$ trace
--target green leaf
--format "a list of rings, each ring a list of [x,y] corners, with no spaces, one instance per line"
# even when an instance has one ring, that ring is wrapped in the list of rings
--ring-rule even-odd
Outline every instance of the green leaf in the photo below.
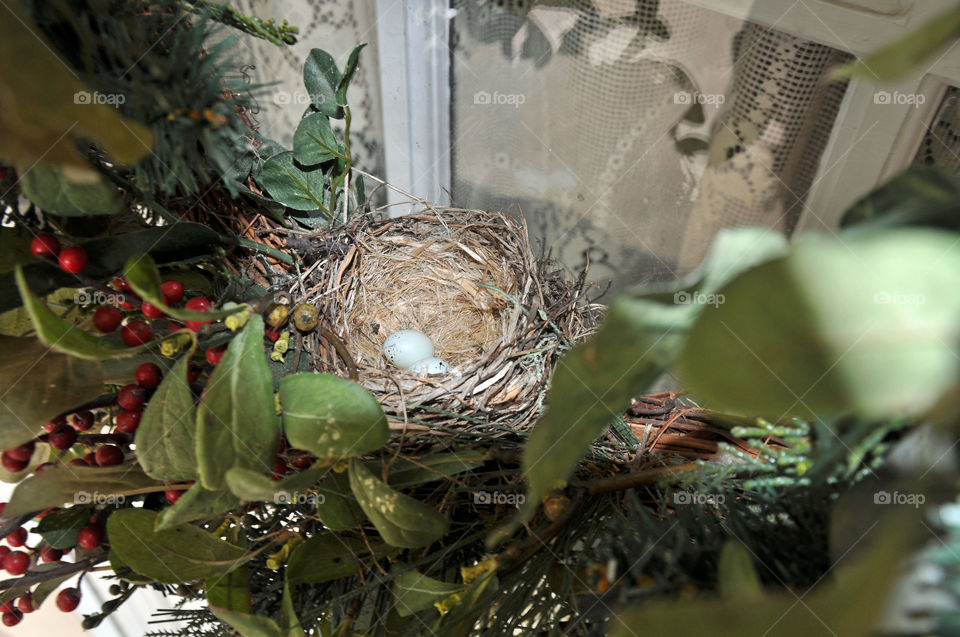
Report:
[[[334,158],[337,153],[344,153],[334,134],[327,116],[322,113],[313,113],[300,121],[293,138],[294,158],[301,165],[310,166],[322,163]]]
[[[47,307],[45,303],[28,288],[22,269],[18,266],[15,272],[20,296],[41,342],[58,351],[79,358],[90,360],[102,360],[108,358],[135,355],[141,348],[128,347],[120,348],[109,345],[106,341],[95,336],[60,318]]]
[[[21,181],[24,196],[47,213],[61,216],[114,215],[121,211],[122,201],[112,184],[106,181],[97,173],[87,171],[83,182],[72,181],[61,167],[47,164],[38,164],[26,173]]]
[[[341,106],[347,106],[346,92],[358,66],[360,51],[368,44],[362,43],[354,48],[349,57],[336,91],[337,104]]]
[[[568,352],[558,363],[547,398],[549,408],[532,432],[524,449],[523,467],[529,485],[527,497],[519,515],[492,536],[491,542],[499,541],[535,512],[543,495],[566,480],[587,448],[629,404],[631,398],[639,394],[675,363],[695,318],[709,302],[716,302],[714,294],[723,282],[738,272],[784,251],[787,241],[777,233],[760,228],[720,233],[703,266],[669,291],[650,291],[640,298],[620,297],[613,302],[601,327],[592,338]]]
[[[336,118],[340,117],[340,109],[338,105],[336,92],[341,80],[341,75],[332,56],[321,49],[312,49],[304,65],[303,71],[304,83],[313,105],[319,112],[327,116]]]
[[[904,554],[910,550],[906,525],[891,529],[881,527],[869,534],[877,540],[858,561],[850,566],[841,563],[835,576],[805,594],[800,604],[795,594],[772,594],[761,597],[714,598],[668,601],[650,600],[610,622],[612,637],[634,637],[641,626],[645,636],[703,634],[704,626],[709,626],[709,635],[716,637],[741,637],[745,635],[775,634],[779,637],[804,637],[827,634],[848,637],[865,637],[876,634],[876,611],[879,603],[888,598]]]
[[[29,441],[42,432],[42,425],[58,415],[99,396],[103,389],[103,376],[100,363],[53,353],[36,339],[0,336],[0,384],[3,388],[0,399],[0,448],[7,449]]]
[[[316,507],[316,515],[326,527],[334,531],[343,531],[354,528],[365,519],[364,513],[350,491],[349,484],[349,477],[344,473],[331,472],[325,480],[317,487],[318,495],[322,496],[318,501]]]
[[[183,525],[163,530],[155,530],[157,513],[142,509],[129,508],[116,511],[108,518],[107,529],[112,551],[116,552],[122,561],[139,573],[158,582],[172,584],[210,578],[228,572],[244,563],[246,555],[245,550],[222,540],[195,526]]]
[[[733,539],[727,541],[721,552],[718,569],[718,587],[722,596],[727,599],[762,598],[763,592],[761,583],[750,554],[746,547],[737,540]]]
[[[270,501],[278,503],[292,502],[304,496],[305,492],[322,479],[329,469],[323,468],[310,468],[278,481],[273,481],[269,475],[248,468],[234,467],[229,470],[226,475],[226,483],[234,495],[247,501]]]
[[[208,603],[212,611],[216,613],[217,609],[223,609],[234,612],[248,614],[251,609],[251,596],[249,584],[249,570],[246,564],[228,573],[208,579],[204,586]]]
[[[76,575],[75,573],[68,573],[63,575],[57,576],[39,583],[31,590],[31,598],[34,610],[40,608],[43,603],[53,592],[57,590],[62,583]],[[53,562],[45,564],[38,564],[31,569],[31,572],[36,572],[40,567],[49,566],[62,566],[61,562]]]
[[[355,383],[330,374],[299,373],[282,379],[279,386],[279,400],[283,409],[282,416],[284,432],[292,446],[309,451],[320,458],[349,458],[367,453],[384,445],[389,440],[389,430],[385,416],[378,402],[369,392]]]
[[[296,614],[293,604],[292,596],[290,592],[289,584],[285,582],[282,600],[281,609],[280,634],[284,637],[306,637],[300,621]]]
[[[394,605],[400,617],[407,617],[421,611],[432,607],[433,603],[465,589],[464,585],[444,582],[421,574],[412,569],[398,575],[393,581]]]
[[[923,63],[935,55],[960,36],[960,7],[954,7],[874,53],[834,70],[828,78],[832,80],[842,80],[856,75],[873,82],[895,81],[912,73],[930,70],[922,68]]]
[[[359,460],[351,459],[349,472],[351,489],[357,499],[358,504],[387,543],[397,547],[416,548],[426,546],[444,536],[449,529],[449,520],[437,511],[413,498],[394,490],[376,477]]]
[[[822,420],[851,413],[865,420],[923,414],[957,383],[960,364],[954,352],[960,337],[960,254],[955,250],[956,233],[909,227],[892,231],[859,232],[842,238],[811,236],[797,244],[790,254],[746,272],[722,290],[727,302],[702,314],[688,338],[681,361],[682,381],[706,404],[717,409],[778,420],[791,415]]]
[[[161,279],[154,260],[149,254],[141,254],[130,257],[124,269],[124,276],[132,289],[144,300],[156,306],[166,314],[174,318],[182,320],[210,320],[215,321],[226,317],[245,309],[243,305],[227,310],[201,312],[171,307],[165,304],[161,288]]]
[[[116,551],[112,550],[109,553],[109,559],[110,567],[119,578],[134,584],[150,584],[153,582],[152,578],[148,578],[137,573],[127,564],[121,558]]]
[[[0,95],[4,96],[4,106],[0,111],[0,160],[26,168],[43,161],[51,163],[66,164],[91,171],[87,160],[77,147],[79,141],[94,141],[120,164],[130,165],[148,154],[154,145],[153,133],[145,125],[124,117],[114,107],[88,99],[93,91],[83,83],[55,53],[56,47],[48,43],[31,19],[15,5],[5,5],[6,16],[0,22],[0,59],[18,60],[0,75]]]
[[[854,204],[843,216],[840,226],[845,227],[867,224],[872,228],[911,225],[919,225],[954,230],[960,229],[960,184],[953,175],[947,175],[939,169],[919,166],[910,168],[868,194]]]
[[[122,464],[108,467],[58,466],[49,468],[26,479],[16,487],[5,509],[5,516],[12,517],[66,504],[91,504],[122,500],[121,496],[146,488],[156,487],[162,484],[149,477],[136,465]]]
[[[276,411],[271,372],[267,365],[263,342],[264,330],[262,318],[254,314],[239,334],[230,343],[226,352],[209,379],[197,411],[197,452],[199,478],[204,487],[211,490],[217,490],[224,486],[224,476],[229,469],[236,466],[262,472],[272,471],[280,436],[280,426]]]
[[[297,546],[291,554],[286,566],[286,580],[287,584],[321,583],[338,579],[372,568],[374,562],[396,552],[396,549],[376,541],[371,541],[372,555],[364,539],[331,533],[315,535]]]
[[[171,482],[178,482],[197,479],[197,464],[195,448],[196,424],[194,400],[187,378],[188,356],[183,356],[168,372],[144,409],[140,424],[135,433],[135,442],[138,460],[146,473],[155,479]]]
[[[41,535],[47,543],[54,548],[61,549],[69,549],[76,546],[79,533],[82,528],[89,524],[90,518],[93,512],[90,506],[82,505],[56,510],[43,517],[36,526],[35,532]]]
[[[196,483],[180,496],[175,504],[163,510],[157,518],[157,530],[167,529],[180,524],[204,518],[209,518],[236,509],[242,502],[226,489],[212,490],[205,489],[200,483]]]
[[[306,170],[295,162],[293,151],[288,151],[277,155],[267,161],[260,176],[260,182],[270,195],[279,202],[293,209],[307,211],[321,209],[329,218],[329,213],[325,204],[325,195],[324,190],[325,180],[323,172],[318,169]]]
[[[490,454],[484,450],[464,450],[433,454],[415,459],[410,459],[399,457],[391,463],[387,481],[391,487],[398,488],[411,486],[449,478],[451,476],[482,466]],[[376,475],[380,470],[380,466],[383,462],[369,464],[371,469]]]
[[[244,637],[305,637],[305,633],[295,613],[289,589],[285,584],[281,607],[281,621],[279,625],[273,619],[263,616],[250,614],[232,609],[211,605],[211,610],[215,615],[235,629]]]
[[[168,226],[156,227],[123,234],[114,234],[80,243],[88,254],[89,262],[84,274],[91,279],[104,280],[121,273],[127,260],[132,256],[149,253],[158,264],[191,263],[207,259],[214,254],[217,248],[226,244],[220,235],[208,227],[198,223],[180,222]],[[46,262],[33,262],[23,266],[23,273],[29,288],[39,295],[46,295],[60,288],[77,287],[77,278]],[[14,273],[10,272],[0,276],[0,312],[20,305]]]

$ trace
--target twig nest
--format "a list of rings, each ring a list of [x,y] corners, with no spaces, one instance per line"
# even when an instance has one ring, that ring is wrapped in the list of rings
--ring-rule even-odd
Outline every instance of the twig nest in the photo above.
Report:
[[[316,369],[348,376],[355,370],[359,383],[374,393],[390,416],[422,423],[458,420],[460,424],[508,421],[514,427],[526,427],[538,415],[555,358],[592,328],[595,310],[577,303],[583,293],[583,276],[571,283],[546,257],[536,258],[530,246],[525,223],[505,214],[435,207],[430,212],[383,221],[360,219],[322,239],[340,249],[331,251],[311,275],[308,301],[320,307],[321,323],[312,350]],[[342,232],[353,239],[345,248],[337,233]],[[404,342],[417,332],[426,337]],[[423,357],[429,343],[435,350]]]

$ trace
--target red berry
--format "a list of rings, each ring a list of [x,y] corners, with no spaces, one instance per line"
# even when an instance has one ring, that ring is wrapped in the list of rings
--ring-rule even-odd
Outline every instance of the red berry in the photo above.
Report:
[[[218,364],[222,358],[226,350],[226,345],[222,345],[220,346],[208,348],[205,353],[206,360],[213,365]]]
[[[24,470],[28,466],[28,461],[17,460],[11,456],[9,450],[7,450],[0,454],[0,465],[7,471],[11,473],[17,473]]]
[[[54,462],[45,462],[37,467],[35,471],[39,473],[56,466]]]
[[[70,246],[59,252],[59,264],[61,269],[67,273],[76,274],[80,273],[85,270],[88,264],[88,257],[85,249],[79,246]]]
[[[59,241],[54,235],[47,233],[43,233],[34,237],[30,245],[31,252],[35,258],[50,258],[55,257],[60,253],[61,247]]]
[[[76,442],[78,435],[76,430],[68,425],[63,425],[58,427],[48,435],[48,441],[50,445],[56,449],[61,450],[68,449]]]
[[[26,542],[28,533],[26,529],[21,527],[12,532],[5,538],[8,544],[13,547],[22,547]]]
[[[0,564],[2,564],[2,560],[6,557],[6,555],[12,552],[12,549],[4,545],[0,545]]]
[[[82,458],[75,458],[67,462],[68,466],[89,466],[86,461]]]
[[[90,466],[97,466],[98,464],[96,460],[95,452],[90,452],[86,454],[81,458]]]
[[[190,384],[196,382],[199,377],[201,370],[199,366],[191,360],[188,364],[187,373],[187,379]]]
[[[158,307],[147,302],[143,302],[141,305],[141,310],[144,315],[148,318],[153,319],[157,319],[163,317],[164,315],[163,311]]]
[[[123,409],[130,410],[137,410],[143,407],[146,395],[146,391],[137,384],[128,384],[121,389],[118,394],[117,402]]]
[[[14,611],[12,602],[9,601],[0,606],[0,613],[5,613]]]
[[[211,307],[211,303],[206,297],[195,297],[188,300],[185,305],[186,309],[198,312],[208,312]],[[185,323],[186,327],[196,332],[211,321],[193,321],[187,320]]]
[[[64,612],[70,612],[76,609],[79,604],[81,595],[79,590],[75,588],[66,588],[59,592],[56,599],[56,604],[59,609]]]
[[[169,305],[177,304],[182,300],[184,293],[183,286],[181,282],[173,280],[165,281],[161,284],[161,290]]]
[[[40,561],[45,562],[54,562],[59,561],[62,557],[64,551],[48,546],[46,546],[41,550]]]
[[[28,554],[22,551],[12,551],[3,558],[3,568],[9,573],[13,575],[21,575],[27,571],[30,561]]]
[[[134,320],[124,325],[121,331],[121,338],[126,345],[131,347],[141,345],[149,341],[151,334],[151,330],[148,324],[144,321]]]
[[[95,421],[95,415],[90,411],[86,410],[74,414],[72,418],[74,428],[79,431],[87,431],[92,427]]]
[[[77,542],[80,547],[90,550],[97,548],[101,542],[103,533],[101,527],[95,524],[91,524],[82,528],[79,533]]]
[[[170,489],[165,491],[165,497],[167,501],[171,504],[175,504],[177,502],[184,492],[184,490],[176,489]]]
[[[160,384],[162,373],[160,367],[153,363],[147,362],[138,366],[134,374],[134,378],[137,384],[146,389],[152,389],[156,387]]]
[[[293,465],[298,469],[306,469],[310,467],[313,463],[313,458],[309,456],[304,455],[295,457],[292,461]]]
[[[101,446],[96,450],[95,454],[97,465],[103,467],[117,465],[123,462],[123,452],[118,446],[110,444],[106,444]]]
[[[95,328],[102,333],[110,333],[117,329],[122,321],[123,315],[119,309],[113,306],[101,306],[94,312],[93,321]]]
[[[112,283],[113,287],[118,291],[132,291],[132,289],[126,281],[124,277],[118,277],[113,277]]]
[[[3,514],[4,510],[5,512],[6,502],[0,502],[0,518],[2,518]]]
[[[265,330],[265,336],[270,342],[275,343],[279,338],[279,333],[275,330],[269,328]]]
[[[0,616],[0,620],[5,626],[10,627],[14,626],[20,623],[23,613],[19,610],[14,609],[10,612],[5,612]]]
[[[29,461],[35,449],[35,443],[32,441],[7,450],[11,457],[16,460],[25,461]]]
[[[32,612],[34,610],[31,593],[29,591],[20,597],[19,597],[16,604],[18,609],[24,614]]]
[[[116,427],[119,432],[126,434],[132,434],[136,431],[142,416],[142,411],[138,410],[129,411],[127,410],[120,410],[116,417]]]
[[[67,424],[66,416],[59,416],[48,422],[43,425],[43,429],[48,433],[52,432],[59,427]]]

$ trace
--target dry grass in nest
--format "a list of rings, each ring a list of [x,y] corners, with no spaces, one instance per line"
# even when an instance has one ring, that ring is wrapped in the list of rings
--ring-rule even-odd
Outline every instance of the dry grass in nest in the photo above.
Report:
[[[358,382],[373,393],[389,415],[408,424],[427,426],[456,421],[458,425],[500,423],[512,429],[525,429],[540,413],[550,372],[560,354],[592,330],[598,308],[580,303],[584,289],[583,276],[576,282],[567,281],[561,269],[544,257],[536,257],[529,243],[526,225],[507,214],[431,206],[428,212],[379,222],[364,217],[317,239],[336,246],[305,278],[306,301],[316,303],[328,332],[315,334],[310,349],[315,369],[345,376],[355,371]],[[437,355],[452,364],[449,374],[423,376],[391,366],[382,355],[383,341],[399,329],[420,329],[433,339]]]

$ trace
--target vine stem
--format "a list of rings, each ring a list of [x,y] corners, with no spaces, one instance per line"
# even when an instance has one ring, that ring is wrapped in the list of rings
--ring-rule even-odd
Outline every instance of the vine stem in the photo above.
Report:
[[[81,561],[72,563],[65,563],[63,566],[45,571],[30,573],[21,577],[0,581],[0,591],[7,590],[11,588],[22,586],[27,586],[42,582],[62,576],[85,570],[105,560],[107,554],[91,557]]]

